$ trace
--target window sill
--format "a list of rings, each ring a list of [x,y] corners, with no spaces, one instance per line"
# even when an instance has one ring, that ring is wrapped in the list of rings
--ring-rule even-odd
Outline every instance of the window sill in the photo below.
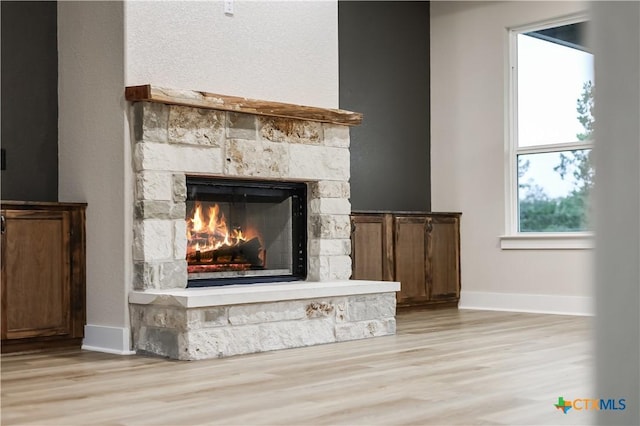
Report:
[[[588,250],[594,248],[594,238],[593,233],[572,233],[568,234],[560,233],[533,233],[529,234],[521,234],[500,236],[500,248],[504,250]]]

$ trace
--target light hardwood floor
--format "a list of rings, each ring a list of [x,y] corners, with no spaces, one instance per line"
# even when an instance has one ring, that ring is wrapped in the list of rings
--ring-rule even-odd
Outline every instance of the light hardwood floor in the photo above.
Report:
[[[28,424],[88,425],[99,424],[124,425],[246,425],[263,424],[320,425],[333,424],[368,425],[381,424],[450,425],[590,424],[593,420],[589,412],[569,411],[566,415],[552,406],[560,395],[567,399],[596,397],[593,388],[591,318],[517,313],[456,310],[400,312],[397,317],[398,331],[395,336],[203,361],[184,362],[138,356],[120,356],[83,351],[1,356],[1,425]]]

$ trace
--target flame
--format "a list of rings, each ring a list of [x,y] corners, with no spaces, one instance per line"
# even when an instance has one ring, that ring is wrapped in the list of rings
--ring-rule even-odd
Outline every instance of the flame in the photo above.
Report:
[[[193,231],[198,232],[200,232],[203,228],[203,224],[202,209],[200,204],[198,203],[196,206],[195,212],[192,221],[192,225]]]
[[[187,254],[194,254],[201,251],[203,252],[217,249],[224,246],[233,246],[255,237],[261,237],[255,232],[247,231],[243,232],[240,228],[229,229],[226,218],[219,205],[215,204],[207,209],[207,214],[204,214],[201,202],[196,202],[190,218],[187,219]]]

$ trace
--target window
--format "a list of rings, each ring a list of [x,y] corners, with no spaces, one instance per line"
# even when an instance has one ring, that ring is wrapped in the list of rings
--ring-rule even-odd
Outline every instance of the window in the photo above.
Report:
[[[590,230],[589,193],[593,185],[594,172],[591,161],[592,134],[594,121],[592,116],[594,83],[593,56],[584,44],[587,22],[576,19],[549,25],[517,29],[510,32],[511,54],[510,68],[511,83],[509,146],[507,160],[510,177],[508,187],[508,216],[507,235],[529,237],[544,234],[569,234],[584,233]]]

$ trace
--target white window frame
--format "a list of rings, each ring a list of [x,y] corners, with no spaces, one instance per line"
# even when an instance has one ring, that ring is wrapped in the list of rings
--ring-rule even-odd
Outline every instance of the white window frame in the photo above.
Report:
[[[526,249],[530,250],[549,249],[593,249],[593,232],[558,232],[554,233],[536,232],[529,232],[523,233],[518,231],[518,194],[517,157],[521,154],[526,154],[552,152],[580,149],[593,148],[593,141],[587,142],[577,141],[573,143],[567,143],[518,148],[518,125],[517,96],[518,92],[517,71],[517,35],[538,30],[581,22],[588,21],[589,17],[585,12],[507,29],[506,34],[507,55],[505,78],[505,93],[507,97],[505,101],[505,121],[507,125],[505,131],[505,234],[500,237],[500,245],[502,249]]]

